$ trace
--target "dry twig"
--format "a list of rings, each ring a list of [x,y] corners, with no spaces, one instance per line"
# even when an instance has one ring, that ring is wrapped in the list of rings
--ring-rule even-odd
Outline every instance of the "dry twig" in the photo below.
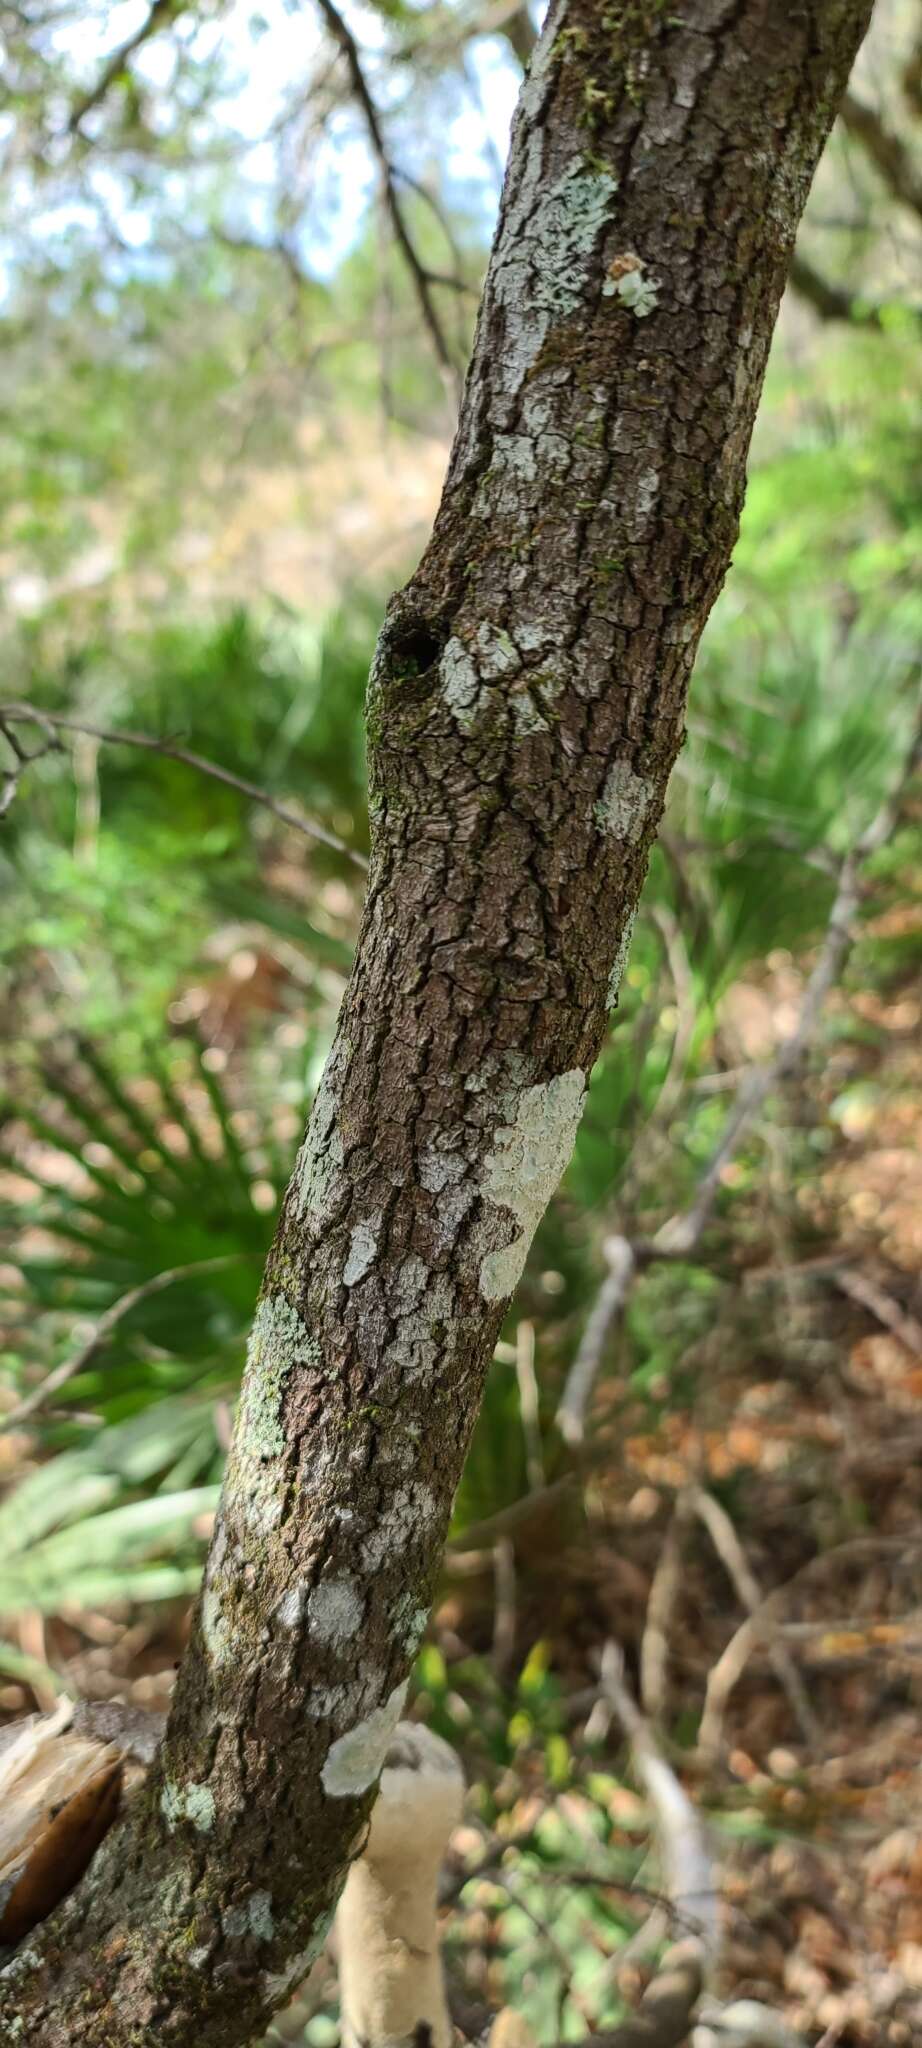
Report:
[[[337,836],[303,814],[282,804],[261,787],[196,753],[178,746],[171,740],[144,734],[106,730],[70,717],[46,712],[28,703],[0,704],[0,731],[12,746],[19,765],[7,778],[0,801],[0,815],[9,807],[23,769],[30,762],[61,746],[56,734],[60,731],[86,735],[107,744],[131,746],[174,760],[230,787],[268,810],[290,827],[340,853],[363,872],[367,872],[368,862]],[[48,734],[48,744],[26,756],[11,737],[11,729],[19,725],[36,725]],[[14,785],[7,795],[10,780]]]
[[[723,1134],[687,1208],[668,1219],[649,1241],[612,1234],[602,1246],[609,1272],[598,1293],[559,1403],[556,1421],[567,1443],[582,1443],[589,1401],[612,1328],[622,1315],[638,1271],[657,1260],[686,1260],[695,1253],[710,1219],[726,1169],[771,1091],[794,1072],[813,1040],[828,995],[840,977],[855,939],[863,867],[892,834],[906,793],[922,761],[922,704],[894,787],[873,818],[839,863],[834,897],[824,937],[803,994],[796,1024],[769,1061],[746,1070],[725,1122]]]

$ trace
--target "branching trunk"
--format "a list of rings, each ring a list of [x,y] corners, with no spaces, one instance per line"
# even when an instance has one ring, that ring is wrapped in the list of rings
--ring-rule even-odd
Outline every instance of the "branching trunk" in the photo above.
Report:
[[[77,1892],[0,1975],[0,2041],[44,2048],[228,2048],[250,2041],[317,1952],[363,1825],[427,1612],[450,1509],[498,1329],[540,1215],[567,1159],[610,1006],[683,722],[687,678],[737,532],[749,438],[785,273],[809,184],[870,10],[868,0],[555,1],[523,93],[461,419],[435,532],[416,576],[388,608],[368,699],[375,851],[358,950],[335,1042],[270,1257],[204,1590],[158,1768]]]

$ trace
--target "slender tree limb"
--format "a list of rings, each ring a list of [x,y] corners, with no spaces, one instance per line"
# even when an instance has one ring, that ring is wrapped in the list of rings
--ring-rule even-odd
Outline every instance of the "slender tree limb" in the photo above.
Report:
[[[676,1496],[672,1514],[660,1549],[647,1603],[640,1657],[640,1696],[644,1712],[655,1725],[664,1722],[666,1709],[669,1644],[669,1630],[681,1588],[685,1538],[691,1514],[691,1506],[688,1489],[682,1488]]]
[[[68,124],[71,135],[78,132],[86,116],[104,101],[116,81],[125,71],[131,57],[184,10],[185,0],[154,0],[149,12],[136,31],[120,45],[107,61],[93,86],[77,103],[71,112]]]
[[[919,1542],[885,1538],[857,1538],[808,1560],[790,1579],[767,1595],[734,1634],[709,1674],[698,1739],[699,1756],[712,1763],[720,1753],[724,1717],[729,1699],[757,1645],[770,1641],[791,1593],[837,1564],[847,1564],[889,1556],[901,1559],[920,1548]]]
[[[25,764],[58,747],[56,735],[60,732],[72,732],[91,736],[106,744],[123,745],[144,750],[178,762],[233,789],[269,811],[287,825],[342,855],[363,872],[367,872],[368,862],[362,856],[326,828],[271,796],[265,789],[195,752],[176,745],[173,741],[153,736],[106,729],[66,716],[49,713],[27,703],[0,704],[0,731],[9,739],[10,730],[19,725],[36,724],[56,737],[45,748],[29,756],[21,756],[10,801]]]
[[[367,82],[356,39],[333,0],[317,0],[317,5],[345,58],[354,96],[364,118],[373,152],[380,170],[383,196],[394,234],[410,275],[425,326],[444,377],[456,400],[460,398],[462,379],[432,296],[433,276],[421,259],[409,231],[396,188],[396,174],[385,139],[378,110]]]
[[[840,110],[840,117],[847,132],[861,143],[893,197],[922,217],[922,175],[914,154],[895,131],[889,128],[876,110],[850,90],[844,95]]]
[[[585,1421],[591,1396],[612,1332],[623,1314],[637,1273],[636,1253],[629,1239],[622,1234],[612,1234],[603,1241],[602,1251],[608,1270],[589,1315],[557,1409],[556,1424],[566,1442],[573,1446],[582,1443],[585,1433]]]
[[[837,1263],[829,1270],[830,1283],[872,1314],[882,1326],[890,1330],[907,1349],[916,1356],[922,1358],[922,1322],[903,1308],[872,1276]]]
[[[789,284],[798,296],[808,303],[821,319],[828,322],[841,321],[848,324],[880,329],[883,323],[880,308],[847,288],[826,278],[798,251],[793,258],[789,275]]]
[[[698,1484],[688,1490],[689,1506],[706,1529],[740,1599],[751,1614],[764,1611],[764,1596],[750,1565],[729,1515],[713,1495]],[[799,1672],[783,1642],[771,1637],[768,1642],[769,1661],[788,1698],[805,1740],[815,1756],[821,1748],[821,1730]]]

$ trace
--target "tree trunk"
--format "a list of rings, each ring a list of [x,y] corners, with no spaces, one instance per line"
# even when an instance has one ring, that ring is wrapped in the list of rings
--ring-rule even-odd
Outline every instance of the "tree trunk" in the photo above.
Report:
[[[373,666],[368,709],[375,849],[358,950],[335,1041],[270,1255],[204,1588],[158,1768],[74,1895],[0,1974],[0,2041],[52,2048],[227,2048],[252,2040],[318,1951],[365,1821],[426,1617],[449,1514],[496,1335],[540,1216],[567,1160],[610,1006],[683,723],[688,673],[736,537],[750,433],[786,270],[813,172],[871,8],[862,0],[633,0],[555,0],[523,91],[457,438],[433,537],[413,581],[391,602]]]

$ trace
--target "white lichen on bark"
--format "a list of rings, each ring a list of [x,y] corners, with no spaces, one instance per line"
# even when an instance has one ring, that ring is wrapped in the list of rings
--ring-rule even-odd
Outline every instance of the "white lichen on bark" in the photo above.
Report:
[[[390,1504],[365,1541],[363,1548],[363,1562],[369,1572],[375,1571],[402,1554],[412,1541],[428,1534],[438,1516],[438,1503],[430,1487],[420,1481],[412,1481],[397,1487]]]
[[[272,1899],[269,1891],[257,1889],[241,1904],[227,1908],[222,1915],[222,1930],[229,1939],[245,1939],[249,1937],[266,1942],[270,1941],[276,1932],[272,1909]]]
[[[287,1377],[297,1364],[317,1364],[319,1349],[299,1316],[282,1294],[264,1295],[257,1308],[247,1353],[247,1369],[238,1428],[237,1454],[264,1461],[281,1454],[285,1440],[281,1420],[281,1408]]]
[[[481,1188],[484,1199],[495,1208],[511,1213],[518,1227],[509,1245],[489,1251],[480,1264],[480,1289],[485,1298],[492,1301],[509,1297],[518,1282],[538,1223],[569,1161],[585,1097],[585,1073],[578,1067],[543,1083],[508,1091],[504,1105],[509,1120],[496,1127],[492,1148],[484,1163]]]
[[[374,1262],[378,1247],[378,1233],[381,1223],[381,1213],[377,1212],[353,1227],[350,1236],[349,1251],[343,1275],[344,1286],[351,1287],[364,1277]]]
[[[318,1226],[324,1221],[345,1155],[342,1138],[337,1128],[338,1094],[332,1069],[334,1060],[332,1054],[325,1067],[317,1089],[306,1134],[296,1162],[293,1181],[298,1206],[303,1220]]]
[[[595,807],[596,822],[602,830],[617,839],[636,844],[642,836],[649,808],[653,798],[653,789],[649,780],[636,774],[628,761],[621,759],[614,763],[608,774],[602,795]]]
[[[306,1947],[279,1972],[266,1972],[262,1980],[263,1988],[270,2003],[275,2007],[303,1981],[323,1950],[333,1924],[335,1909],[331,1909],[321,1917]]]
[[[357,1797],[373,1783],[382,1769],[390,1740],[401,1714],[409,1681],[405,1681],[391,1693],[383,1706],[375,1709],[361,1722],[331,1744],[321,1773],[324,1789],[331,1798]]]
[[[482,692],[477,668],[471,655],[459,638],[453,637],[448,640],[441,657],[440,674],[444,699],[460,729],[465,732],[472,732],[480,708]]]
[[[632,911],[620,939],[612,965],[607,991],[607,1006],[612,1009],[616,1004],[631,945],[636,918],[636,911]]]
[[[161,1791],[160,1806],[171,1833],[181,1820],[186,1820],[200,1833],[208,1833],[214,1824],[215,1814],[215,1798],[209,1786],[194,1782],[181,1786],[167,1778]]]
[[[347,1575],[327,1579],[315,1588],[307,1600],[307,1614],[310,1633],[319,1642],[330,1645],[347,1644],[360,1628],[363,1616],[363,1604],[354,1580]]]
[[[391,1621],[395,1637],[401,1641],[409,1654],[415,1656],[424,1635],[428,1619],[428,1608],[418,1601],[413,1591],[400,1595],[393,1609]]]

